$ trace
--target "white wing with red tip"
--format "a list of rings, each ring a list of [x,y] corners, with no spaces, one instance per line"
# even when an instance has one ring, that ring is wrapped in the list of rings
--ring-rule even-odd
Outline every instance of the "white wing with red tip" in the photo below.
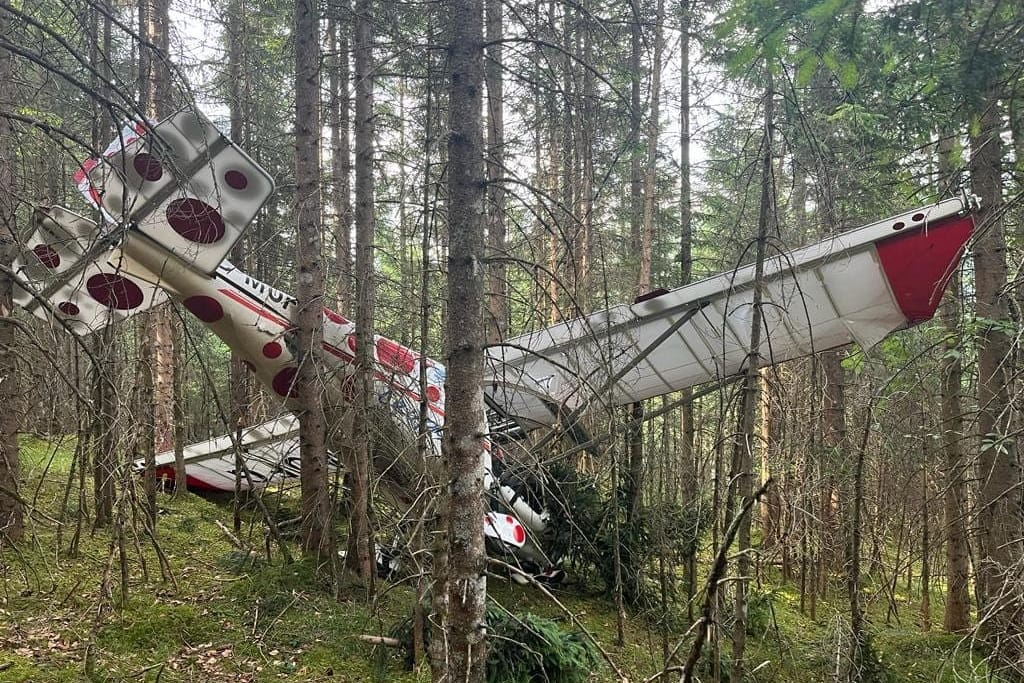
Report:
[[[565,416],[579,414],[591,404],[624,405],[738,373],[747,361],[752,317],[754,266],[748,266],[679,288],[518,337],[489,350],[490,375],[484,389],[501,412],[527,426],[550,424]],[[854,342],[868,349],[894,331],[932,317],[947,282],[973,229],[970,198],[947,200],[859,228],[796,251],[777,256],[765,262],[762,312],[764,328],[758,362],[768,365]]]

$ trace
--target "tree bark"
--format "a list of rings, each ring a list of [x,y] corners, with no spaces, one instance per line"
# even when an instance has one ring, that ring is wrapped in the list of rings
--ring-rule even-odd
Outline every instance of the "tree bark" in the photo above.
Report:
[[[19,406],[21,393],[18,380],[15,349],[15,325],[6,321],[13,308],[12,294],[13,282],[6,270],[0,273],[0,350],[0,403],[4,408],[0,415],[0,547],[6,540],[16,544],[24,538],[23,507],[19,499],[20,456],[17,437],[21,417]],[[17,253],[16,226],[16,199],[18,195],[14,177],[15,141],[12,126],[6,118],[0,117],[0,159],[4,160],[0,165],[0,264],[9,269]],[[0,111],[14,111],[16,102],[13,59],[9,52],[0,47]],[[6,36],[8,25],[7,18],[0,16],[0,36]]]
[[[350,311],[352,304],[352,254],[351,233],[353,218],[351,198],[351,184],[352,166],[349,133],[351,126],[349,89],[350,85],[350,60],[349,56],[351,23],[346,17],[349,6],[348,0],[341,0],[334,6],[336,13],[331,22],[331,39],[336,56],[330,62],[330,93],[329,110],[331,134],[332,164],[332,195],[335,217],[335,259],[337,267],[337,305],[341,311]]]
[[[690,119],[690,32],[692,24],[691,0],[680,0],[679,7],[680,39],[680,126],[679,153],[680,197],[679,201],[680,221],[680,285],[690,284],[693,274],[693,257],[692,250],[693,236],[690,145],[692,137]],[[691,391],[688,387],[682,393],[683,402],[680,417],[680,426],[682,438],[680,447],[681,491],[684,505],[696,506],[698,491],[698,470],[694,451],[695,433],[695,417]],[[696,588],[696,552],[686,558],[687,621],[693,621],[693,607]]]
[[[91,370],[93,404],[90,446],[93,452],[94,527],[103,527],[112,520],[115,491],[114,475],[115,445],[114,430],[118,407],[112,384],[115,380],[116,369],[113,327],[107,326],[90,340],[96,362]],[[100,31],[100,16],[110,5],[99,5],[91,8],[90,30],[94,39],[90,51],[91,62],[99,65],[99,73],[109,78],[110,73],[105,56],[111,54],[112,40],[111,32],[112,24],[110,17],[104,14]],[[93,112],[90,143],[96,149],[102,148],[112,133],[112,122],[98,105]],[[94,75],[94,82],[101,93],[109,95],[107,89],[100,85],[100,79]],[[151,453],[153,440],[149,439],[142,446]],[[95,217],[100,218],[98,210]],[[147,373],[143,378],[152,376]]]
[[[370,429],[370,413],[376,401],[374,386],[374,330],[376,287],[374,263],[375,248],[374,155],[372,17],[373,5],[371,0],[357,0],[355,7],[355,142],[356,312],[356,385],[350,470],[351,502],[350,529],[346,565],[361,576],[368,591],[372,594],[375,576],[370,517],[370,467],[373,435]]]
[[[333,523],[328,484],[326,449],[326,423],[319,370],[323,338],[323,317],[324,289],[321,247],[321,179],[319,150],[320,132],[320,46],[318,6],[313,0],[296,0],[294,18],[296,49],[295,95],[296,261],[297,272],[296,359],[298,366],[293,389],[300,420],[300,470],[303,551],[319,562],[331,562],[334,546]]]
[[[486,0],[486,59],[484,68],[487,96],[487,238],[488,245],[487,343],[495,343],[504,339],[507,333],[508,317],[506,266],[502,259],[505,254],[506,244],[504,169],[503,63],[502,36],[502,2],[498,0]]]
[[[144,477],[148,512],[155,523],[155,478],[153,472],[154,454],[174,449],[176,394],[174,376],[175,354],[174,334],[169,305],[162,305],[148,313],[146,327],[142,341],[144,347],[142,355],[148,368],[143,368],[142,372],[152,372],[151,382],[143,386],[142,404],[152,402],[152,443],[143,444],[146,464]],[[169,65],[169,0],[143,0],[139,6],[140,35],[154,47],[139,46],[140,109],[149,119],[160,120],[172,113],[174,108]],[[175,490],[180,492],[185,485],[183,477],[175,482]]]
[[[245,40],[247,33],[246,19],[243,0],[231,0],[228,5],[228,18],[227,33],[228,47],[230,134],[231,140],[243,145],[248,141],[247,128],[249,105],[248,70],[246,62],[247,54]],[[250,421],[251,373],[245,366],[243,358],[233,351],[231,355],[230,372],[230,427],[240,439],[241,431]],[[243,469],[240,460],[242,456],[239,442],[235,465],[235,492],[233,525],[236,532],[241,530],[241,517]],[[248,230],[238,241],[231,251],[232,262],[245,269],[247,260],[247,241],[254,230]],[[179,462],[178,453],[182,439],[176,439],[176,464],[175,495],[185,490],[185,478],[183,456]],[[180,370],[176,364],[176,390],[180,396]],[[181,430],[181,424],[176,424],[177,430]]]
[[[484,326],[483,259],[485,227],[483,145],[480,116],[483,79],[483,0],[455,0],[450,4],[449,85],[449,206],[448,311],[445,458],[450,492],[448,579],[449,619],[448,672],[450,680],[483,683],[486,671],[486,630],[485,617],[486,585],[484,539],[483,435],[486,431],[482,395]]]
[[[764,122],[764,135],[762,146],[761,192],[755,253],[755,271],[748,358],[744,374],[738,433],[735,440],[732,473],[735,483],[735,492],[745,509],[753,494],[753,453],[760,383],[760,349],[762,334],[762,310],[764,265],[769,227],[774,219],[773,150],[774,110],[774,93],[771,75],[769,70],[763,100]],[[736,680],[742,680],[745,668],[748,581],[751,568],[751,515],[740,514],[737,538],[738,548],[736,593],[734,606],[733,647],[733,675]]]
[[[978,459],[979,494],[977,527],[979,531],[980,559],[978,569],[978,588],[984,609],[997,609],[1005,572],[1020,555],[1020,478],[1016,443],[1008,434],[1008,384],[1003,365],[1009,357],[1011,341],[1002,323],[1010,324],[1003,295],[1007,280],[1001,175],[1002,143],[1000,136],[1002,125],[998,87],[990,83],[979,112],[980,128],[971,138],[970,172],[973,189],[982,201],[974,253],[976,302],[976,315],[980,329],[978,344],[978,429],[982,444]]]
[[[963,299],[959,273],[953,275],[948,287],[946,300],[939,309],[939,317],[946,334],[940,366],[941,389],[940,424],[941,442],[944,455],[944,479],[943,504],[946,571],[946,595],[942,627],[949,632],[960,632],[970,628],[970,605],[969,586],[970,552],[966,520],[968,510],[966,472],[963,444],[964,433],[961,398],[963,371],[959,325],[959,302]],[[952,160],[954,136],[940,130],[939,153],[940,187],[948,183],[954,170]]]

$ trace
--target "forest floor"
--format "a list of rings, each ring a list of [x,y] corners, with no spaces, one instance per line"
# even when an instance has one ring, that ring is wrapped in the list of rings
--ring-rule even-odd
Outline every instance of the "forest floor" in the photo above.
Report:
[[[37,511],[24,543],[0,556],[0,681],[268,681],[285,679],[309,681],[428,681],[428,671],[407,672],[397,653],[375,656],[375,646],[360,639],[359,634],[384,634],[410,615],[416,592],[407,584],[381,584],[378,597],[370,604],[356,592],[341,602],[314,579],[308,564],[246,562],[215,523],[231,526],[232,507],[191,495],[176,500],[160,493],[159,540],[173,570],[174,582],[163,581],[151,543],[127,535],[129,595],[120,607],[120,567],[107,530],[92,534],[85,525],[77,558],[56,551],[59,510],[70,466],[70,450],[28,437],[23,440],[23,496],[35,501]],[[753,681],[830,681],[843,623],[843,603],[837,590],[834,603],[819,601],[816,621],[800,613],[796,587],[783,585],[761,596],[748,651]],[[986,674],[982,654],[973,650],[970,640],[933,631],[923,633],[916,623],[917,599],[896,593],[902,624],[885,624],[886,600],[868,600],[874,646],[890,681],[983,681]],[[633,683],[661,670],[663,638],[655,617],[629,612],[624,646],[615,646],[616,618],[613,603],[602,589],[571,584],[558,588],[557,597],[598,640]],[[572,628],[561,609],[539,591],[496,578],[489,582],[489,598],[512,612],[547,616]],[[615,680],[604,663],[590,680]],[[101,587],[107,571],[113,591],[104,596]],[[61,537],[65,548],[74,528],[66,528]],[[667,640],[674,646],[684,633],[672,633]],[[941,619],[941,604],[935,596],[934,614]],[[74,509],[62,517],[74,520]]]

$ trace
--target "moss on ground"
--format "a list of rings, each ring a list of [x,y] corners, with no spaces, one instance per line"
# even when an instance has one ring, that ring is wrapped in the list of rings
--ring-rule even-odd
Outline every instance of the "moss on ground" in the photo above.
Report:
[[[66,523],[60,538],[65,549],[74,531],[75,483],[65,515],[58,513],[71,470],[75,442],[66,439],[57,444],[29,436],[22,441],[24,491],[42,513],[29,521],[27,542],[0,557],[0,681],[280,681],[428,681],[428,671],[407,672],[395,654],[384,658],[384,670],[374,663],[374,647],[359,638],[360,634],[382,635],[410,614],[416,596],[409,584],[388,585],[371,605],[358,592],[338,602],[306,562],[284,565],[278,555],[253,561],[231,545],[214,521],[230,525],[231,507],[191,495],[178,499],[159,494],[158,540],[170,563],[175,581],[162,580],[157,557],[148,538],[127,536],[128,594],[121,608],[120,575],[110,530],[83,528],[77,557],[56,551],[58,518]],[[818,603],[818,620],[800,613],[796,588],[784,584],[760,595],[752,612],[748,656],[753,681],[815,682],[830,679],[844,626],[842,595]],[[610,597],[586,584],[569,584],[556,591],[564,610],[537,590],[494,577],[489,584],[490,599],[513,613],[536,613],[574,629],[565,609],[598,640],[630,680],[640,681],[661,669],[664,641],[672,648],[683,639],[681,654],[689,648],[680,607],[671,615],[675,630],[666,636],[661,632],[658,609],[628,615],[625,646],[616,646],[616,611]],[[867,600],[874,647],[891,681],[982,681],[986,676],[982,655],[972,650],[970,641],[932,631],[922,634],[914,622],[915,598],[898,594],[894,597],[904,623],[886,623],[887,601]],[[260,554],[265,546],[259,525],[247,523],[242,534]],[[604,664],[591,675],[594,681],[614,680]],[[109,593],[102,588],[109,565]],[[933,614],[942,614],[937,595]],[[723,658],[728,660],[728,643],[723,641]]]

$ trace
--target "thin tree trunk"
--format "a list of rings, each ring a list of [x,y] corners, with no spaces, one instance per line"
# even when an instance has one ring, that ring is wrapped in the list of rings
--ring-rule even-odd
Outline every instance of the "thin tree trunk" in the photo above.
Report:
[[[451,681],[484,682],[487,646],[485,637],[486,569],[484,538],[483,436],[486,430],[482,394],[484,328],[483,319],[484,295],[481,268],[483,262],[485,233],[483,143],[480,117],[483,82],[483,0],[456,0],[450,3],[449,84],[449,205],[448,312],[445,458],[450,492],[449,517],[448,598],[449,602],[448,673]]]
[[[154,471],[154,454],[172,450],[174,446],[175,428],[175,404],[176,400],[174,376],[175,354],[174,336],[169,305],[162,305],[149,312],[142,342],[143,372],[151,372],[152,376],[142,387],[142,410],[147,403],[152,405],[152,442],[143,445],[145,460],[144,484],[148,513],[155,524],[156,488]],[[139,6],[140,35],[156,49],[140,46],[139,53],[140,68],[139,75],[140,109],[148,118],[161,120],[173,111],[171,76],[168,63],[169,45],[169,0],[143,0]],[[175,485],[184,487],[184,480]]]
[[[762,311],[764,264],[769,228],[774,218],[774,191],[772,167],[773,159],[774,95],[770,71],[768,76],[763,101],[764,127],[761,192],[755,254],[755,272],[748,357],[742,387],[742,399],[733,462],[733,475],[737,497],[741,498],[744,508],[754,493],[753,482],[753,452],[760,385],[759,381],[760,351],[762,332]],[[751,567],[750,550],[751,515],[740,515],[737,539],[738,546],[737,573],[733,634],[733,677],[742,681],[745,668],[748,581]]]
[[[961,345],[958,326],[959,316],[959,303],[962,299],[961,283],[959,273],[953,275],[948,287],[946,299],[939,309],[939,317],[947,335],[943,346],[945,350],[940,363],[941,387],[941,436],[944,455],[944,471],[945,479],[943,499],[946,573],[946,597],[944,606],[943,627],[947,632],[961,632],[970,627],[969,567],[970,563],[970,552],[966,521],[967,505],[966,465],[963,449],[964,434],[961,399],[963,372]],[[955,138],[949,131],[941,130],[938,153],[940,188],[949,183],[954,172],[952,157]]]
[[[486,0],[486,59],[484,68],[487,90],[487,234],[488,242],[487,343],[494,343],[504,339],[507,333],[508,317],[506,266],[502,259],[505,253],[506,246],[504,168],[503,64],[502,37],[502,2],[498,0]]]
[[[692,13],[690,0],[680,0],[679,7],[680,37],[680,143],[679,148],[680,206],[680,285],[690,284],[693,274],[693,256],[692,252],[693,234],[691,181],[690,68],[690,32],[692,24]],[[683,504],[694,507],[697,503],[698,485],[697,478],[698,472],[695,449],[694,409],[691,390],[687,387],[682,394],[683,402],[680,415],[682,438],[680,449],[680,462]],[[694,618],[693,607],[696,584],[696,552],[686,558],[687,620],[692,622]]]
[[[352,165],[349,133],[351,126],[349,89],[350,85],[350,39],[351,23],[347,17],[349,6],[348,0],[336,0],[332,6],[336,14],[331,21],[331,39],[336,54],[330,61],[330,81],[329,120],[331,129],[332,169],[332,197],[335,215],[335,259],[337,267],[337,305],[341,311],[350,311],[352,304],[352,255],[351,232],[353,217],[351,198],[351,185]]]
[[[297,341],[296,360],[298,364],[292,392],[299,407],[300,429],[300,470],[303,551],[322,563],[332,563],[334,545],[333,518],[330,502],[326,450],[326,425],[319,368],[323,337],[323,312],[324,292],[321,239],[320,106],[320,46],[318,5],[311,0],[296,0],[294,18],[296,48],[295,99],[295,167],[296,189],[295,212],[296,229],[297,305],[296,323]]]
[[[1008,320],[1003,293],[1006,282],[1005,239],[1002,217],[1003,207],[1001,173],[1002,145],[1000,135],[1002,123],[997,86],[989,85],[980,112],[980,130],[972,136],[970,168],[972,185],[982,204],[974,253],[976,300],[976,316],[981,328],[978,344],[978,429],[982,444],[978,460],[979,493],[977,526],[979,530],[980,560],[978,567],[978,592],[984,609],[998,609],[1004,574],[1020,553],[1020,511],[1018,507],[1020,478],[1016,444],[1008,435],[1008,402],[1007,381],[1003,366],[1009,355],[1011,340],[999,323]]]
[[[657,0],[655,15],[653,60],[651,74],[650,97],[650,106],[647,129],[646,167],[644,171],[643,186],[643,218],[640,249],[640,267],[636,295],[644,294],[651,289],[653,240],[654,236],[654,215],[656,208],[656,190],[658,147],[660,132],[661,65],[664,48],[663,26],[664,22],[664,0]]]
[[[847,561],[847,587],[851,621],[850,626],[853,639],[853,655],[851,659],[853,665],[849,671],[851,683],[859,680],[860,664],[865,653],[863,649],[866,643],[866,636],[863,611],[861,603],[861,575],[860,566],[862,530],[861,526],[864,492],[864,465],[867,443],[870,433],[870,426],[873,419],[870,405],[865,414],[865,423],[862,440],[856,456],[854,475],[854,484]]]
[[[361,576],[369,594],[373,592],[375,574],[370,519],[370,466],[373,436],[370,429],[370,415],[377,397],[374,390],[375,354],[374,327],[376,294],[374,261],[375,247],[375,215],[373,167],[374,155],[372,21],[373,6],[371,0],[356,0],[354,53],[356,86],[355,117],[355,146],[356,306],[356,389],[350,471],[352,507],[346,565]]]
[[[921,547],[921,572],[920,576],[921,592],[920,614],[921,618],[921,626],[924,631],[931,630],[930,580],[931,576],[930,557],[930,527],[928,499],[928,482],[927,467],[923,466],[921,472],[921,510],[922,524]],[[925,453],[930,454],[931,448],[925,447]]]
[[[247,141],[246,126],[249,104],[245,84],[249,75],[245,64],[246,56],[245,39],[247,31],[243,0],[231,0],[228,6],[228,47],[230,133],[231,139],[241,144]],[[242,486],[244,477],[240,460],[242,456],[240,445],[241,431],[250,420],[250,373],[239,354],[232,351],[230,369],[231,384],[230,401],[230,429],[235,430],[237,438],[235,460],[235,488],[233,518],[233,527],[236,533],[241,529]],[[251,232],[247,231],[232,249],[231,258],[240,267],[245,268],[247,259],[246,243]],[[184,439],[176,439],[176,466],[181,468],[175,479],[175,495],[185,490],[185,481],[183,456],[179,464],[178,452]],[[180,396],[181,372],[176,364],[176,384]]]
[[[23,539],[23,508],[18,495],[20,468],[20,457],[17,435],[21,419],[19,406],[21,393],[18,380],[15,349],[15,325],[6,321],[13,311],[12,280],[5,269],[0,275],[0,349],[0,404],[4,407],[0,415],[0,546],[6,540],[16,543]],[[17,254],[15,205],[19,194],[15,184],[15,141],[13,128],[6,118],[0,117],[0,159],[5,160],[0,165],[0,264],[8,270]],[[13,59],[9,52],[0,47],[0,111],[14,111],[16,101]],[[6,17],[0,16],[0,35],[5,35],[8,23]]]
[[[584,312],[589,312],[593,295],[591,291],[594,241],[593,221],[595,176],[594,161],[595,133],[595,76],[589,68],[583,69],[582,103],[582,119],[580,135],[580,152],[582,164],[582,171],[579,206],[579,219],[581,223],[575,247],[578,274],[577,287],[577,295],[580,306]],[[594,62],[592,29],[589,22],[584,22],[580,32],[583,43],[582,49],[584,65],[590,65]]]
[[[90,445],[93,451],[94,527],[103,527],[112,521],[115,494],[114,467],[116,441],[114,432],[118,409],[112,386],[115,377],[114,332],[112,325],[95,334],[92,343],[93,357],[98,361],[92,368],[92,387],[94,407],[94,420]],[[112,41],[111,32],[112,24],[109,14],[104,14],[102,36],[96,36],[97,48],[93,54],[93,63],[106,64],[108,60],[100,56],[111,54]],[[96,111],[93,118],[90,142],[95,149],[101,148],[109,136],[111,127],[110,122],[102,113]],[[151,439],[147,439],[144,448],[151,449],[153,444]],[[101,73],[109,74],[105,66],[101,66]],[[149,91],[140,89],[140,97]],[[102,13],[97,7],[95,13]]]

